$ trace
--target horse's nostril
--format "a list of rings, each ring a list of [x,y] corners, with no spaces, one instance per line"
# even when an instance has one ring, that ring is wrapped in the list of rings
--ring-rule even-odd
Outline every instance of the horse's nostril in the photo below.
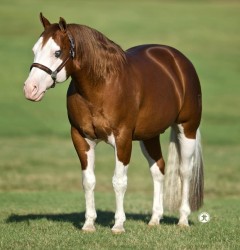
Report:
[[[34,84],[32,90],[32,94],[35,95],[37,93],[38,89],[37,85]]]
[[[33,92],[36,93],[38,89],[37,85],[34,84],[33,87]]]

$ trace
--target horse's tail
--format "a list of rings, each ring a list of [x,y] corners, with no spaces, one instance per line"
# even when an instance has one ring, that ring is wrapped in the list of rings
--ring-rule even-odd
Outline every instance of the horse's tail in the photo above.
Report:
[[[177,131],[173,128],[171,128],[170,143],[169,147],[168,158],[165,176],[164,195],[164,206],[167,210],[171,211],[175,211],[179,209],[181,200],[181,189],[182,191],[181,181],[179,173],[180,161],[181,161],[180,156],[180,145],[178,136]],[[204,186],[203,179],[204,181],[203,174],[203,163],[202,156],[201,137],[199,129],[196,136],[196,145],[195,150],[192,161],[193,165],[192,176],[190,184],[190,190],[189,199],[190,207],[192,211],[199,209],[203,203],[203,184]]]

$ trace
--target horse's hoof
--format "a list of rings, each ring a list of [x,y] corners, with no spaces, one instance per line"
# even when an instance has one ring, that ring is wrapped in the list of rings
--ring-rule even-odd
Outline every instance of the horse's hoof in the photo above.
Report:
[[[158,226],[160,225],[159,221],[152,220],[154,221],[150,221],[148,224],[149,227],[153,227]]]
[[[114,226],[111,230],[113,234],[121,234],[125,232],[125,228],[124,230],[123,226]]]
[[[189,228],[190,227],[188,223],[187,224],[185,223],[180,223],[180,221],[177,225],[182,228]]]
[[[84,225],[82,229],[83,232],[91,233],[96,231],[96,229],[94,225],[86,224],[88,225]]]

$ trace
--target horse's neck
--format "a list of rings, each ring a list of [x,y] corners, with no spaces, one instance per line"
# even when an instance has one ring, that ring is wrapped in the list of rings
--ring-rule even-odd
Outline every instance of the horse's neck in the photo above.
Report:
[[[106,81],[104,80],[99,79],[97,82],[92,80],[91,76],[85,72],[78,72],[73,75],[72,74],[72,79],[75,86],[75,88],[79,95],[83,98],[89,102],[93,103],[91,104],[98,103],[101,96],[105,89],[106,85]]]

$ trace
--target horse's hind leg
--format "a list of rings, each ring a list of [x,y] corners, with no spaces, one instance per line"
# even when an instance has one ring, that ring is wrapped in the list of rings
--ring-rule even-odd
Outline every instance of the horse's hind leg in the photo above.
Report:
[[[163,214],[163,192],[164,170],[165,164],[162,155],[159,138],[158,136],[156,137],[148,140],[142,141],[140,143],[142,151],[144,155],[148,161],[153,180],[154,188],[153,206],[152,211],[152,215],[151,219],[149,223],[150,226],[158,225]]]
[[[178,135],[180,155],[180,176],[182,184],[182,191],[180,209],[179,208],[180,213],[180,217],[178,225],[183,226],[188,226],[188,216],[190,215],[191,211],[189,202],[190,186],[190,182],[192,177],[193,165],[193,156],[195,151],[196,145],[196,139],[194,138],[191,139],[186,137],[186,132],[184,126],[180,125],[178,125]]]

